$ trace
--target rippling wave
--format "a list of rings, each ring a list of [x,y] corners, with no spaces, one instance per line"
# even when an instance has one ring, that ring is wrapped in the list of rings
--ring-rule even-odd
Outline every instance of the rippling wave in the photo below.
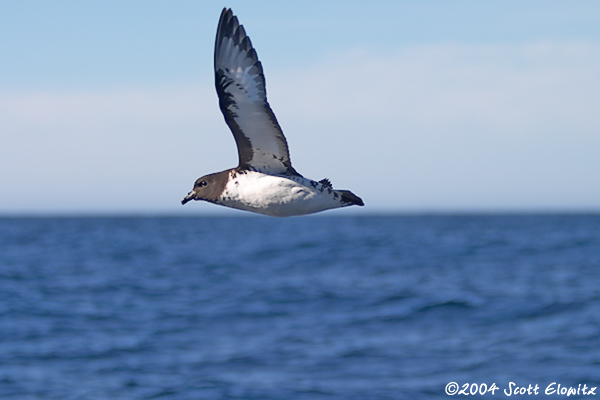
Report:
[[[0,398],[13,399],[343,399],[447,399],[444,388],[448,382],[496,384],[503,389],[511,382],[549,384],[600,386],[600,215],[308,217],[282,220],[256,217],[233,218],[0,218]]]

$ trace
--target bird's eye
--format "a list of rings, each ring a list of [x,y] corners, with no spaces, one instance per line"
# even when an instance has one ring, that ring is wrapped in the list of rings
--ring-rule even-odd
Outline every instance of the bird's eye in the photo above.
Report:
[[[207,185],[207,182],[206,181],[202,181],[197,184],[198,187],[202,187]]]

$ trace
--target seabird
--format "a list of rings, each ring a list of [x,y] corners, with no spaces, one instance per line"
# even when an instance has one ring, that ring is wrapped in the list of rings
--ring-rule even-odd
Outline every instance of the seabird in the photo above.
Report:
[[[201,200],[228,207],[271,216],[282,217],[310,214],[330,209],[355,205],[364,206],[362,199],[347,190],[335,190],[328,179],[316,181],[305,178],[292,167],[287,142],[266,97],[265,79],[262,66],[248,36],[231,9],[224,8],[221,14],[216,37],[214,60],[215,80],[220,108],[237,144],[239,160],[238,167],[204,176],[196,180],[192,191],[182,200],[182,204],[195,200]]]

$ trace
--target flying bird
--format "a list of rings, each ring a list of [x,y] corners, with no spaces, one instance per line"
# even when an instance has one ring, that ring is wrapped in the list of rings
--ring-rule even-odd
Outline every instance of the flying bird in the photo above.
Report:
[[[264,74],[262,66],[248,36],[231,9],[224,8],[222,12],[217,30],[214,59],[215,81],[220,107],[226,122],[233,134],[238,148],[239,163],[237,167],[204,176],[196,180],[192,191],[182,200],[182,204],[195,200],[201,200],[228,207],[276,217],[304,215],[331,209],[355,205],[364,206],[362,199],[347,190],[334,190],[328,178],[317,181],[305,178],[292,167],[287,141],[267,100]]]

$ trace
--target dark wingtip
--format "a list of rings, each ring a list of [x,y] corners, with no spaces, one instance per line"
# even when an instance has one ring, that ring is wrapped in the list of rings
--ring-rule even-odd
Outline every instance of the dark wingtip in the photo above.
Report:
[[[232,9],[230,8],[224,7],[221,14],[221,18],[222,20],[225,15],[233,15]]]

